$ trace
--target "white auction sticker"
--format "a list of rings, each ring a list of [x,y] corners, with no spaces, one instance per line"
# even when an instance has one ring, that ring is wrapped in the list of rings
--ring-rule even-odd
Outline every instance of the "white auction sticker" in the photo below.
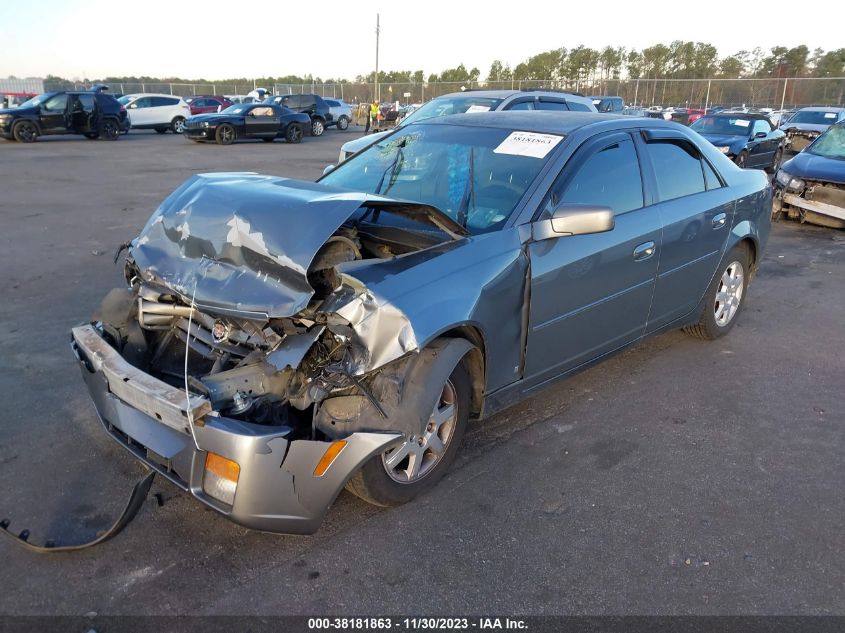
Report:
[[[749,127],[750,123],[750,121],[748,120],[738,119],[731,122],[733,123],[731,124],[736,125],[742,127]]]
[[[556,135],[526,132],[512,132],[494,151],[494,153],[506,154],[539,158],[543,158],[562,140],[561,136]]]
[[[832,112],[827,112],[825,113],[824,114],[824,118],[834,118],[836,117],[836,113]]]
[[[490,106],[478,105],[471,105],[466,111],[465,113],[473,113],[486,112],[490,110]]]

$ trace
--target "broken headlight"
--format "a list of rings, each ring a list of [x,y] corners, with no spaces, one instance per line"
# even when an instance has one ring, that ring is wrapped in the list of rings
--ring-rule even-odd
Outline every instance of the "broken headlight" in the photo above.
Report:
[[[718,146],[717,148],[720,152],[724,154],[728,154],[730,151],[730,147],[728,146]]]
[[[798,191],[804,188],[805,184],[803,180],[795,177],[781,169],[778,172],[776,176],[776,181],[788,190]]]

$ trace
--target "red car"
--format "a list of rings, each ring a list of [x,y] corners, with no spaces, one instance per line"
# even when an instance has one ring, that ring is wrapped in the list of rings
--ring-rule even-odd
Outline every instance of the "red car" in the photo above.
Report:
[[[191,115],[210,113],[216,112],[220,110],[224,110],[233,104],[230,101],[221,96],[195,96],[184,98],[189,105],[191,110]]]

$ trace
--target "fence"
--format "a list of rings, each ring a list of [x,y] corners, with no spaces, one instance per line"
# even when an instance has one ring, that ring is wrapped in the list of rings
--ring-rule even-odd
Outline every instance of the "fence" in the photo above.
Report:
[[[368,102],[378,93],[382,102],[420,103],[444,94],[474,89],[550,89],[576,91],[584,94],[619,95],[628,104],[643,106],[658,105],[666,106],[705,107],[714,105],[789,108],[811,105],[831,105],[845,106],[845,77],[828,78],[712,79],[622,79],[600,80],[570,79],[405,83],[383,83],[376,86],[371,83],[303,84],[274,84],[273,94],[315,93],[323,97],[336,98],[352,103]],[[126,94],[148,92],[187,96],[199,94],[247,94],[257,84],[193,83],[112,83],[111,92]],[[45,82],[45,90],[70,89],[83,89],[87,86]]]

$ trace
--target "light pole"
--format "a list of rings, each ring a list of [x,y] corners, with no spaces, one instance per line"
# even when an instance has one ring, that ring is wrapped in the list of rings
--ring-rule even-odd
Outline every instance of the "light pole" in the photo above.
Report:
[[[375,65],[374,90],[375,100],[380,103],[379,69],[379,48],[380,26],[380,16],[377,12],[376,39],[376,60]]]

